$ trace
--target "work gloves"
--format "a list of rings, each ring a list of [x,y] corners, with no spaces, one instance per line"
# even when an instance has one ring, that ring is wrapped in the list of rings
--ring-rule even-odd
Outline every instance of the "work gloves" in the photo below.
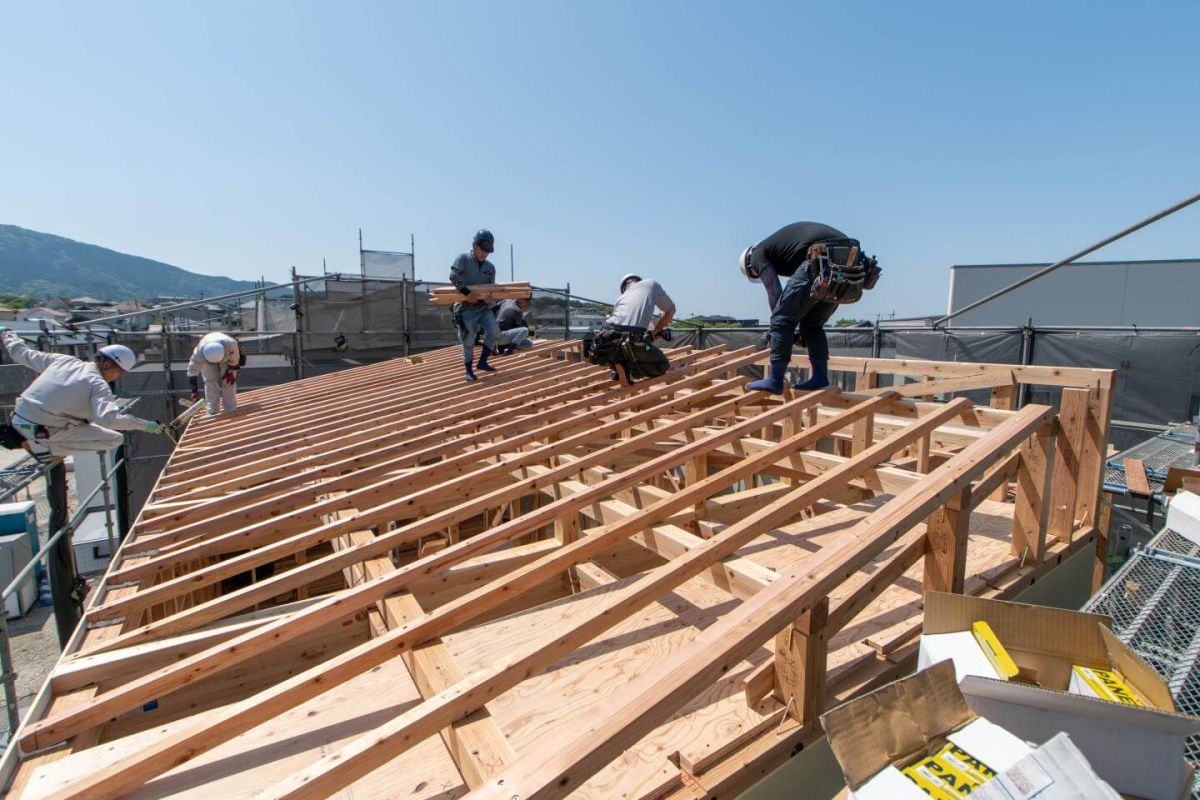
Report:
[[[144,429],[146,433],[155,434],[161,434],[165,432],[166,428],[163,424],[152,420]]]
[[[223,381],[230,385],[235,385],[237,377],[237,371],[232,369],[227,369],[222,376]]]
[[[199,387],[199,380],[197,376],[189,376],[189,382],[191,390],[190,397],[190,402],[195,402],[200,398]]]

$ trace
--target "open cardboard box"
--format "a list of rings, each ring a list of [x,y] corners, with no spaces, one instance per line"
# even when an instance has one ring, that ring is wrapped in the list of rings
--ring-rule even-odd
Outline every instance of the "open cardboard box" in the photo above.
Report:
[[[1105,782],[1124,795],[1159,800],[1174,800],[1189,793],[1191,770],[1183,759],[1186,736],[1200,732],[1199,719],[1177,714],[1168,687],[1161,677],[1111,632],[1108,617],[1057,609],[929,591],[925,597],[923,636],[968,631],[976,620],[986,621],[1021,670],[1016,682],[977,675],[959,675],[963,694],[971,710],[1028,741],[1043,743],[1059,732],[1066,732]],[[1066,692],[1075,664],[1119,672],[1150,706],[1130,706]]]
[[[936,753],[948,742],[954,743],[996,772],[1006,770],[1032,750],[1026,743],[971,711],[956,682],[953,666],[949,661],[941,663],[832,709],[821,716],[821,722],[854,800],[929,800],[919,787],[899,771]]]

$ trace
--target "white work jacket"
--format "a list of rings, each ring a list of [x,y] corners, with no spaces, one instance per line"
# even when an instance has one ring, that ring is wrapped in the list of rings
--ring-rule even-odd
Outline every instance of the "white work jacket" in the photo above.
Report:
[[[203,367],[210,363],[203,358],[202,349],[205,344],[216,341],[222,344],[225,350],[225,354],[221,361],[212,365],[218,369],[218,375],[226,369],[238,370],[239,365],[240,353],[238,344],[236,340],[224,333],[214,331],[202,337],[194,349],[188,364],[186,373],[188,377],[201,377]]]
[[[79,424],[92,423],[114,430],[146,430],[155,423],[120,411],[110,387],[95,364],[66,354],[45,353],[29,347],[15,332],[7,331],[3,333],[3,343],[13,361],[41,373],[17,399],[14,413],[28,421],[52,429]]]

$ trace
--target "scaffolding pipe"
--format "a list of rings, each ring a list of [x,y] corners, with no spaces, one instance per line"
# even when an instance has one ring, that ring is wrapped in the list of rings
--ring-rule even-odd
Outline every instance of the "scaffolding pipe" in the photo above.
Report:
[[[1052,264],[958,310],[950,313],[933,322],[931,327],[935,330],[944,323],[968,311],[972,310],[1042,277],[1085,256],[1184,208],[1200,200],[1200,194],[1196,194],[1176,204],[1066,258]]]
[[[272,291],[286,290],[287,284],[258,288],[207,298],[160,307],[82,321],[69,325],[48,321],[47,322],[69,330],[75,330],[81,327],[85,328],[100,324],[128,318],[171,312],[195,307],[201,305],[252,296],[258,296]],[[302,284],[330,279],[335,280],[340,279],[341,273],[305,278],[298,281]]]

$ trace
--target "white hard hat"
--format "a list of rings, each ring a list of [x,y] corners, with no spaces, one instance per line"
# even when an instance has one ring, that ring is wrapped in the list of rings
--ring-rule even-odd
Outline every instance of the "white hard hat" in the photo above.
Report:
[[[620,290],[623,292],[627,283],[630,279],[639,281],[642,280],[641,276],[634,273],[627,273],[621,278],[620,285]]]
[[[756,283],[760,283],[761,281],[757,274],[751,274],[750,257],[755,245],[750,245],[744,250],[739,258],[739,269],[744,276],[750,281]]]
[[[215,341],[210,341],[202,344],[200,349],[203,359],[209,363],[216,364],[222,361],[225,357],[226,352],[225,347],[221,342]]]
[[[118,365],[122,370],[127,372],[133,369],[136,363],[136,357],[133,351],[128,347],[123,345],[115,344],[104,346],[98,350],[98,355],[104,356]]]

